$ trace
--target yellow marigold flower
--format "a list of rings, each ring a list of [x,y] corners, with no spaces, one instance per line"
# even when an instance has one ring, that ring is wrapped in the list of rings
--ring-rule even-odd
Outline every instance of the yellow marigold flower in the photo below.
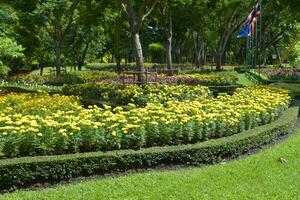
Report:
[[[114,131],[110,134],[113,134],[111,135],[115,137],[117,135],[116,132],[116,131]]]

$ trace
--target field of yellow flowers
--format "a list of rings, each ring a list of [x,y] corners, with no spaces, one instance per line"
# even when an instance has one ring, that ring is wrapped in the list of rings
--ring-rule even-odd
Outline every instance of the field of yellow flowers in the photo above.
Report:
[[[189,93],[193,98],[186,100],[177,98],[181,93],[180,89],[168,92],[160,92],[156,90],[148,94],[155,99],[164,99],[163,104],[159,101],[148,102],[143,108],[130,103],[125,107],[115,107],[105,106],[101,108],[93,105],[88,108],[82,108],[78,97],[57,95],[51,95],[43,93],[37,94],[11,94],[0,97],[0,142],[4,156],[9,157],[62,154],[69,153],[95,151],[103,151],[121,149],[136,149],[144,147],[193,143],[213,138],[228,136],[256,126],[268,123],[277,118],[289,106],[291,99],[286,90],[264,87],[251,87],[238,89],[232,96],[227,95],[212,98],[207,87],[199,86],[196,91],[197,96],[193,96],[193,87]]]

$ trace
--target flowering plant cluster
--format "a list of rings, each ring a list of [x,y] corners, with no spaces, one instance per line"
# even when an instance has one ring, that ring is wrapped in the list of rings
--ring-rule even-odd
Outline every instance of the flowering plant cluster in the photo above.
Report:
[[[149,77],[148,80],[150,82],[155,82],[163,84],[167,83],[170,84],[178,84],[195,85],[216,86],[236,85],[238,80],[239,79],[235,76],[231,75],[215,74],[183,74],[185,75],[170,76],[166,76],[160,75],[156,77],[154,76]],[[104,82],[115,83],[119,83],[124,81],[124,83],[134,83],[135,81],[134,77],[132,76],[125,76],[124,80],[123,81],[123,77],[119,76],[120,77],[108,78],[103,78],[102,81]]]
[[[159,84],[140,86],[133,84],[124,85],[115,83],[109,83],[102,82],[98,83],[89,83],[73,85],[65,85],[62,90],[64,94],[69,95],[73,95],[82,97],[84,99],[92,99],[119,105],[127,105],[128,103],[132,103],[138,106],[144,106],[148,103],[166,103],[167,101],[176,100],[180,101],[185,100],[192,100],[196,99],[200,96],[204,96],[206,97],[210,95],[210,92],[207,87],[201,86],[177,85],[163,84]]]
[[[251,71],[262,76],[270,80],[274,80],[291,81],[299,81],[300,79],[300,69],[288,68],[260,68],[262,69],[258,69]]]
[[[239,89],[231,96],[227,95],[216,98],[211,98],[205,92],[192,100],[167,99],[165,103],[155,102],[148,103],[145,107],[137,107],[133,104],[128,104],[126,108],[120,107],[112,108],[108,106],[101,108],[94,106],[85,109],[81,106],[77,97],[70,97],[58,95],[40,94],[12,94],[0,97],[0,144],[3,154],[7,157],[60,154],[93,151],[103,151],[121,149],[136,149],[144,147],[182,144],[198,142],[212,138],[228,136],[259,125],[268,123],[277,118],[289,105],[291,99],[286,90],[263,87],[250,87]]]

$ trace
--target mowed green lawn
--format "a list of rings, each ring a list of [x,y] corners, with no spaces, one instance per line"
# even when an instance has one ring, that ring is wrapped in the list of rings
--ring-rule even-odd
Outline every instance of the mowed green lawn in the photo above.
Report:
[[[294,199],[300,199],[300,129],[297,133],[291,136],[284,142],[271,148],[252,156],[231,162],[203,168],[184,169],[165,172],[156,172],[136,174],[115,178],[107,178],[96,180],[92,180],[70,185],[63,185],[50,189],[26,192],[24,191],[0,196],[0,199],[26,199],[30,200],[39,199],[57,199],[61,200],[68,199],[140,199],[180,199],[184,200],[189,199],[208,199],[212,200],[219,199],[235,199],[239,200],[250,199],[258,199],[267,200],[274,199],[278,200],[283,199],[289,200]]]

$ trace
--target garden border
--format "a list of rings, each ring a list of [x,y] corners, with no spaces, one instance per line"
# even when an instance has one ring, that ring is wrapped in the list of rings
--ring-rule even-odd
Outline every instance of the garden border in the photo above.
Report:
[[[259,84],[257,85],[264,84],[279,83],[296,84],[300,84],[300,82],[299,81],[287,80],[279,80],[281,79],[275,80],[268,79],[261,77],[263,76],[260,76],[264,74],[256,73],[255,73],[251,71],[247,71],[245,74],[248,79],[255,84]]]
[[[196,166],[221,162],[225,159],[230,159],[235,158],[261,146],[272,143],[281,136],[291,133],[296,122],[299,112],[299,107],[291,107],[285,111],[279,119],[269,124],[265,125],[231,136],[194,144],[163,147],[155,147],[138,150],[122,150],[103,153],[104,152],[98,152],[74,154],[67,155],[51,156],[29,157],[0,160],[0,191],[7,191],[28,186],[39,183],[55,183],[73,178],[90,176],[95,175],[103,175],[111,173],[125,172],[131,170],[154,168],[158,166],[179,165],[191,165]]]

